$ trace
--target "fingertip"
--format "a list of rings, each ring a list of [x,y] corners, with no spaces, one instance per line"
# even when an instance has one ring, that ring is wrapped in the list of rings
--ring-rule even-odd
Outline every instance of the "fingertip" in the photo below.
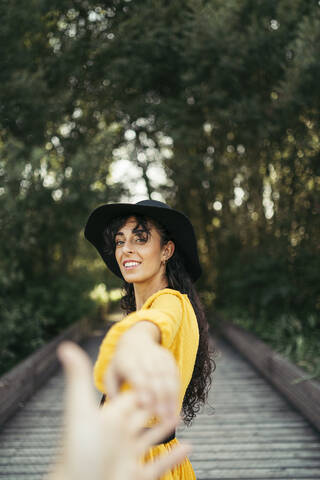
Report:
[[[63,341],[57,348],[56,352],[58,358],[62,364],[67,373],[70,372],[77,372],[90,371],[90,361],[85,351],[82,350],[78,345],[73,342],[69,341]]]
[[[57,356],[60,361],[64,364],[66,364],[73,360],[74,345],[73,342],[67,341],[62,341],[58,346],[56,350]]]
[[[188,457],[192,451],[192,448],[191,444],[185,443],[181,443],[175,447],[175,453],[177,460],[178,458],[178,463],[182,463],[186,457]]]

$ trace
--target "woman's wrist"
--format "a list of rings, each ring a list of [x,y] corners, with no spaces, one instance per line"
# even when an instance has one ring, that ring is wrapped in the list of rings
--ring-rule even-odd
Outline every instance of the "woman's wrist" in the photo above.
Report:
[[[147,321],[140,321],[134,325],[124,333],[119,341],[119,346],[126,346],[134,344],[141,344],[145,345],[145,342],[150,342],[160,344],[161,334],[159,327],[151,322]]]

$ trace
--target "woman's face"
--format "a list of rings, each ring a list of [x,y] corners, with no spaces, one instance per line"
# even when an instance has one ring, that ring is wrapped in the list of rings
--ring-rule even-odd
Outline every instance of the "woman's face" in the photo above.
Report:
[[[122,274],[126,282],[131,283],[140,283],[153,282],[158,280],[162,282],[165,274],[165,266],[163,262],[169,258],[173,254],[174,248],[174,244],[170,241],[161,248],[161,238],[159,233],[152,223],[147,224],[150,230],[149,235],[139,226],[137,226],[137,221],[135,217],[129,217],[126,222],[119,230],[115,236],[115,255]]]

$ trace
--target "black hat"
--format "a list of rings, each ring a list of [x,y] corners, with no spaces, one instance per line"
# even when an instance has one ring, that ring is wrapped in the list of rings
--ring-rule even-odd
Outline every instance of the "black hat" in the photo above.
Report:
[[[115,204],[105,204],[95,209],[91,214],[87,222],[84,233],[86,238],[96,247],[102,258],[110,270],[119,277],[123,279],[122,275],[114,254],[108,254],[104,251],[105,247],[105,242],[103,236],[103,232],[107,226],[114,218],[133,215],[143,215],[154,219],[163,225],[171,235],[176,247],[184,260],[185,266],[194,282],[201,276],[201,268],[198,256],[195,234],[190,220],[182,213],[173,209],[163,202],[152,200],[144,200],[134,204],[123,203]]]

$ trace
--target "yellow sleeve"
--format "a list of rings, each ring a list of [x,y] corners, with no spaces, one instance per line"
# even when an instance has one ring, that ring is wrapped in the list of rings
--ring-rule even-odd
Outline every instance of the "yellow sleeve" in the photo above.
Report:
[[[105,373],[115,351],[118,342],[122,334],[139,321],[150,321],[159,327],[161,334],[161,339],[160,344],[169,350],[182,322],[183,310],[182,300],[179,295],[168,293],[163,293],[155,298],[148,309],[143,309],[132,313],[116,324],[112,326],[101,344],[98,357],[94,367],[94,379],[96,387],[101,391],[105,393],[104,378]]]

